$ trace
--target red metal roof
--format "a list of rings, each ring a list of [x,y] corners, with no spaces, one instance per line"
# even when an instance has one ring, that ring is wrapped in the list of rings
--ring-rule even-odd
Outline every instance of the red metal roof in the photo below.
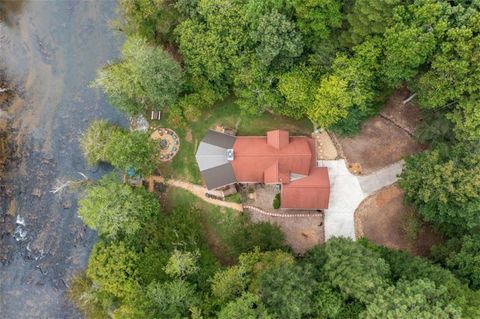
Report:
[[[323,209],[327,209],[328,207],[330,190],[330,183],[328,173],[328,169],[325,167],[314,167],[309,176],[292,182],[287,184],[282,184],[281,195],[281,208]]]
[[[282,148],[289,144],[289,132],[284,130],[275,130],[267,132],[267,144],[277,149],[281,149]]]
[[[306,137],[291,137],[289,144],[280,149],[278,149],[268,144],[266,136],[260,137],[246,137],[238,136],[233,147],[234,151],[234,159],[231,163],[238,182],[265,182],[264,172],[268,169],[272,170],[273,165],[278,161],[278,171],[286,174],[295,173],[304,175],[308,175],[311,164],[312,153]]]
[[[264,183],[268,184],[273,183],[278,183],[279,178],[279,174],[278,170],[279,168],[278,161],[274,161],[274,163],[264,171]]]
[[[329,191],[330,185],[327,168],[316,168],[315,144],[313,139],[306,137],[289,137],[288,131],[277,130],[268,132],[266,136],[247,137],[237,136],[233,146],[234,152],[234,159],[231,163],[237,181],[241,183],[277,183],[282,184],[282,195],[281,202],[283,208],[298,208],[323,209],[328,207]],[[290,181],[290,173],[305,175],[305,177],[294,181]]]

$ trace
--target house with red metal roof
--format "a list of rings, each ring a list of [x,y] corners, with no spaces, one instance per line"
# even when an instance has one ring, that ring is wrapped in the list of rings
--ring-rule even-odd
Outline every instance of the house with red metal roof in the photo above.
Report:
[[[313,139],[305,136],[290,136],[288,131],[280,130],[269,131],[266,136],[234,136],[210,130],[200,144],[196,154],[197,162],[206,185],[209,190],[236,183],[259,183],[280,185],[281,193],[281,207],[292,209],[328,209],[330,190],[329,176],[327,167],[316,167],[315,143]]]

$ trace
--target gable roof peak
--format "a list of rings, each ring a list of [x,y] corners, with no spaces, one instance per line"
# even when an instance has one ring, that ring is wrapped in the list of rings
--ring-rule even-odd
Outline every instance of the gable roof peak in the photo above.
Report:
[[[280,129],[276,130],[272,130],[267,132],[267,144],[279,150],[285,147],[290,143],[289,132],[285,130],[281,130]]]

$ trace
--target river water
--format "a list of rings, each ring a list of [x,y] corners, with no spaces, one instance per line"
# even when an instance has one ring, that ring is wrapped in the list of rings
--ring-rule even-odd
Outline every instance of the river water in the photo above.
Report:
[[[109,168],[87,168],[79,148],[78,140],[90,121],[96,118],[105,118],[117,123],[126,124],[126,120],[106,103],[104,95],[87,85],[94,79],[97,68],[118,57],[122,39],[110,29],[109,22],[114,16],[115,0],[0,0],[0,5],[10,1],[16,1],[9,12],[2,12],[0,26],[0,59],[6,67],[7,78],[17,92],[6,111],[1,111],[0,116],[9,118],[11,143],[16,144],[0,188],[2,200],[0,216],[0,318],[77,318],[81,317],[65,297],[68,281],[72,274],[84,268],[91,248],[95,240],[95,234],[84,227],[76,212],[76,197],[74,193],[53,194],[49,191],[60,181],[79,178],[79,171],[94,179],[101,175]]]

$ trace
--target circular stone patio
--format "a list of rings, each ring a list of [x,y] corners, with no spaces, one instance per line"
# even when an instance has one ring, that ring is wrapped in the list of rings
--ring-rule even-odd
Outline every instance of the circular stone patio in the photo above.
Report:
[[[152,140],[156,141],[159,145],[160,153],[160,161],[165,161],[163,162],[170,161],[177,154],[180,146],[180,140],[178,134],[174,131],[168,128],[157,128],[152,132],[150,136]]]

